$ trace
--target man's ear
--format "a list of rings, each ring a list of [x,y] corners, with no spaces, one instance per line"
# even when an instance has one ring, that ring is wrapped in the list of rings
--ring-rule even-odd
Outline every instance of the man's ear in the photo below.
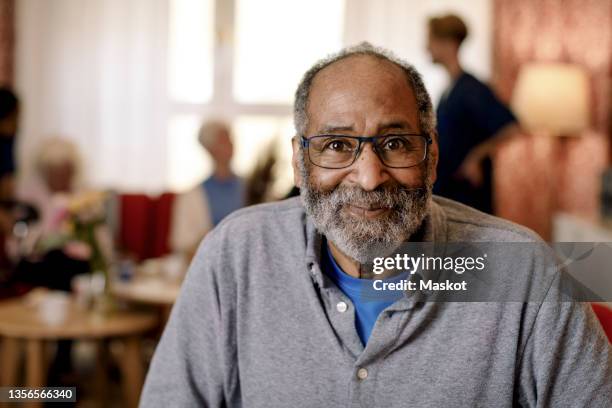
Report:
[[[433,185],[437,178],[437,167],[439,159],[438,135],[437,130],[432,131],[432,142],[429,148],[428,154],[430,155],[430,160],[432,161],[430,165],[430,173],[429,177],[430,179],[430,183]]]
[[[301,172],[298,165],[298,155],[301,154],[299,143],[299,139],[296,134],[292,139],[292,164],[294,176],[294,184],[299,188],[301,188],[302,181],[302,177]]]

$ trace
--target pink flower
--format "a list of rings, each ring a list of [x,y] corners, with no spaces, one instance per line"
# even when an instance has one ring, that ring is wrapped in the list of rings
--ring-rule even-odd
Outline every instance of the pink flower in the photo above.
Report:
[[[83,260],[89,260],[92,255],[92,250],[91,246],[84,242],[75,240],[74,241],[70,241],[64,245],[63,250],[66,255],[74,259]]]

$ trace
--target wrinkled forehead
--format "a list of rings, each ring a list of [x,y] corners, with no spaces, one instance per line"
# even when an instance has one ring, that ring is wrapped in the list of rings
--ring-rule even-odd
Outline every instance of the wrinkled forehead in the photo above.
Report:
[[[380,121],[401,121],[408,122],[415,131],[418,127],[418,113],[416,100],[413,90],[403,69],[394,63],[374,56],[365,55],[356,55],[337,61],[321,70],[314,78],[310,92],[308,103],[309,129],[332,123],[338,123],[355,125],[361,123],[362,127],[366,126],[371,127],[373,122]]]

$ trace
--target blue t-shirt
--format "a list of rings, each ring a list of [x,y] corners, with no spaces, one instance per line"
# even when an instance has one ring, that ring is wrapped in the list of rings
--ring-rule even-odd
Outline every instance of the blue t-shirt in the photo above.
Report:
[[[382,311],[404,296],[402,291],[378,291],[373,288],[373,280],[355,278],[343,272],[341,268],[337,265],[330,251],[326,240],[324,239],[322,251],[322,270],[352,302],[355,309],[355,325],[359,336],[363,344],[366,345],[379,315]],[[384,282],[398,282],[406,278],[407,274],[403,274],[391,279],[385,279]]]
[[[202,184],[207,200],[213,224],[215,226],[226,216],[232,212],[244,206],[245,198],[244,186],[242,180],[236,176],[223,180],[219,180],[213,176],[205,180]]]
[[[471,149],[490,138],[507,125],[516,122],[516,118],[508,108],[497,98],[490,88],[471,75],[464,72],[456,81],[452,88],[440,100],[437,110],[437,123],[439,152],[440,158],[437,169],[437,180],[434,186],[434,193],[462,202],[486,212],[492,212],[491,203],[491,167],[489,161],[485,161],[483,170],[485,181],[481,188],[472,188],[467,181],[456,179],[455,174]]]

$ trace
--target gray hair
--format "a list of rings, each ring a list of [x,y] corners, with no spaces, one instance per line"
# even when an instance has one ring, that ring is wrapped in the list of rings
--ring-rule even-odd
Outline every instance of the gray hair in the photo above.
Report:
[[[45,174],[49,168],[60,165],[69,164],[77,171],[81,166],[81,157],[78,148],[74,142],[66,138],[60,137],[51,137],[43,140],[37,151],[35,158],[35,162],[36,170],[41,174]]]
[[[436,125],[436,121],[430,97],[425,87],[420,74],[413,66],[395,56],[392,52],[381,47],[376,47],[367,42],[363,42],[355,46],[348,47],[317,62],[305,73],[299,85],[295,94],[294,111],[294,122],[296,130],[299,135],[304,135],[308,125],[308,101],[313,81],[316,76],[321,70],[334,63],[346,58],[356,55],[366,55],[388,61],[400,67],[405,73],[409,84],[414,92],[417,104],[418,111],[419,125],[423,133],[433,136]]]
[[[220,120],[209,120],[204,122],[200,128],[198,134],[198,140],[201,146],[208,150],[215,143],[220,132],[225,131],[229,131],[229,126],[224,122]]]

